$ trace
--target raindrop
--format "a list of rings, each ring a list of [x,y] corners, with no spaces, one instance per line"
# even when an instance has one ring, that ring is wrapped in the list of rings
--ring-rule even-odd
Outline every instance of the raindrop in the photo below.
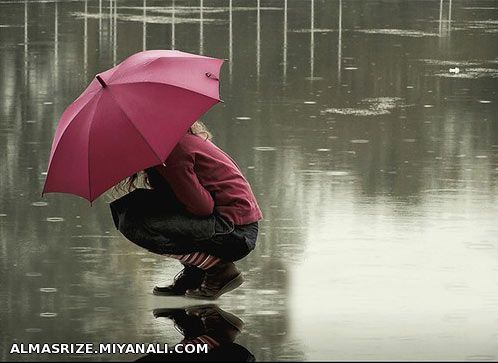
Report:
[[[41,175],[47,175],[47,172],[42,172]]]
[[[275,151],[276,149],[275,147],[271,147],[262,146],[258,147],[253,147],[254,150],[261,151]]]
[[[488,156],[486,155],[478,155],[476,156],[475,157],[475,158],[482,159],[488,158]]]
[[[43,207],[48,205],[48,203],[46,202],[34,202],[30,205],[38,207]]]
[[[109,307],[96,307],[95,306],[94,311],[101,312],[106,312],[111,311],[111,308]]]
[[[251,120],[251,117],[243,116],[239,116],[235,118],[238,120]]]
[[[309,105],[313,104],[317,104],[316,103],[315,101],[305,101],[304,104],[311,104]]]
[[[403,139],[403,142],[412,143],[416,142],[416,139]]]
[[[355,67],[351,67],[353,66],[349,67],[346,67],[343,69],[348,70],[356,70],[359,68]]]
[[[247,169],[255,169],[255,166],[248,166]]]
[[[320,148],[315,151],[322,152],[326,152],[331,151],[331,149],[325,148]]]
[[[44,313],[40,313],[40,317],[50,318],[58,316],[57,315],[57,313],[45,312]]]
[[[351,140],[351,143],[358,144],[370,143],[369,142],[369,140],[363,139],[354,139],[356,140]]]
[[[25,121],[25,123],[36,123],[36,121],[34,120],[29,120]]]
[[[430,104],[426,104],[425,103],[424,108],[432,108],[435,106]]]
[[[48,293],[52,293],[57,292],[57,289],[55,288],[50,288],[46,287],[48,288],[40,288],[40,291],[43,292]]]
[[[64,218],[60,217],[50,217],[46,218],[46,221],[51,222],[60,222],[64,221]]]
[[[6,217],[7,215],[8,214],[0,213],[0,217]]]
[[[489,104],[492,102],[489,100],[479,100],[479,103],[484,104]]]
[[[46,101],[48,102],[43,102],[44,105],[52,105],[53,103],[54,102]]]
[[[413,86],[409,85],[405,87],[408,89],[412,89],[415,87]]]

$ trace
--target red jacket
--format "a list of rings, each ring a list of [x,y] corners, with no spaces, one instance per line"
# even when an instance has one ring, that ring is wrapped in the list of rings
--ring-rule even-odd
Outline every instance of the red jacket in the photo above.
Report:
[[[229,156],[210,141],[195,135],[187,133],[180,141],[167,159],[164,166],[156,166],[157,170],[167,181],[178,199],[185,207],[188,212],[198,216],[208,216],[216,210],[221,216],[237,225],[243,225],[258,221],[262,218],[262,214],[249,184],[234,161]]]

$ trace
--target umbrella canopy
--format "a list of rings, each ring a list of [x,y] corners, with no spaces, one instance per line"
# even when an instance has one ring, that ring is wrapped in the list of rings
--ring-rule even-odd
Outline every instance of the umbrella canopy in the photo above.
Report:
[[[197,119],[219,101],[219,74],[223,60],[176,51],[162,50],[153,50],[138,53],[131,56],[118,65],[96,76],[86,89],[64,112],[57,127],[52,145],[43,193],[58,192],[74,194],[91,201],[125,178],[146,168],[163,163],[180,139]]]

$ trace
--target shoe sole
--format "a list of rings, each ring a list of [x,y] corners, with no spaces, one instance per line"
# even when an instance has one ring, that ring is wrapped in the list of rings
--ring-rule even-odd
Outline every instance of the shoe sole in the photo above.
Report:
[[[192,295],[188,294],[188,291],[185,295],[186,297],[191,298],[203,300],[216,300],[222,295],[239,287],[244,281],[242,274],[238,274],[235,278],[231,280],[220,289],[217,294],[210,297],[196,295]]]
[[[154,288],[152,293],[156,296],[183,296],[186,294],[184,293],[166,292],[162,292],[158,291]]]

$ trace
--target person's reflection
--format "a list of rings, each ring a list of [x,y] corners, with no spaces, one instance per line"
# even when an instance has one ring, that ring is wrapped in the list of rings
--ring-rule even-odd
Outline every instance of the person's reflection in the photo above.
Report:
[[[244,347],[234,342],[235,338],[239,335],[244,325],[243,321],[234,315],[223,310],[214,304],[191,306],[183,308],[167,308],[154,310],[153,313],[156,318],[167,318],[172,320],[177,328],[185,338],[178,344],[182,345],[191,344],[208,344],[208,352],[184,354],[177,353],[151,354],[142,357],[137,361],[236,361],[251,362],[255,361],[254,356]]]

